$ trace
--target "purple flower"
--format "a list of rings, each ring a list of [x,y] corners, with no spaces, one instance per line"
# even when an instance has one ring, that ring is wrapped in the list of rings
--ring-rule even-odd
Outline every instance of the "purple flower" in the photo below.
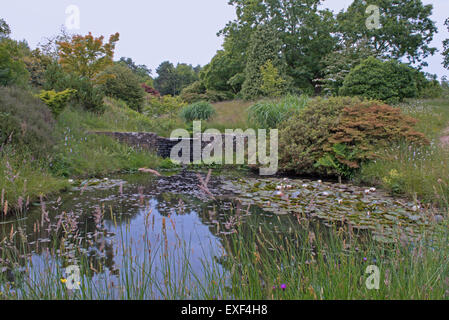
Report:
[[[281,284],[280,288],[285,291],[286,287],[287,287],[286,284]]]
[[[367,259],[366,256],[365,258],[364,256],[363,261],[365,261],[366,263]]]
[[[277,289],[276,288],[276,286],[273,286],[273,290]]]

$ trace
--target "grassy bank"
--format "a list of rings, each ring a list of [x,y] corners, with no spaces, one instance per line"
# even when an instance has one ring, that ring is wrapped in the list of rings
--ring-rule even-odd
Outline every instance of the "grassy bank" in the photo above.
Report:
[[[106,110],[101,116],[81,110],[75,107],[69,107],[58,117],[53,134],[55,138],[56,143],[51,153],[46,158],[36,160],[24,150],[16,150],[10,147],[4,150],[0,159],[0,193],[3,189],[2,208],[3,215],[6,207],[10,209],[20,209],[26,202],[26,198],[35,199],[65,189],[70,185],[67,179],[74,179],[85,177],[103,176],[112,173],[122,171],[133,171],[143,167],[157,168],[163,161],[153,153],[141,150],[136,150],[109,137],[92,135],[87,133],[92,130],[125,131],[148,131],[162,133],[169,130],[172,123],[154,121],[128,108],[122,103],[108,99],[106,103]]]
[[[395,194],[404,194],[411,198],[415,198],[427,204],[434,204],[444,211],[449,207],[449,149],[444,147],[440,143],[440,137],[449,125],[449,100],[433,100],[431,101],[411,101],[401,106],[406,113],[418,120],[417,129],[431,139],[431,144],[427,146],[413,147],[405,143],[394,145],[378,152],[379,159],[363,166],[355,180],[361,183],[375,184]]]

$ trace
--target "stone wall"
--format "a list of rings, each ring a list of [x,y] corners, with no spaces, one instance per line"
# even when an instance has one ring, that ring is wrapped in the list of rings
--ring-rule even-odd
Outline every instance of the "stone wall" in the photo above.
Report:
[[[149,150],[157,153],[159,157],[169,158],[173,147],[182,141],[182,139],[173,139],[161,137],[154,133],[146,132],[89,132],[92,134],[105,135],[116,139],[122,143],[125,143],[133,147],[140,149]],[[189,138],[191,153],[190,158],[193,162],[193,142],[202,138],[199,136],[195,136],[195,138]],[[214,139],[206,135],[204,138],[207,141],[202,141],[201,146],[202,150]],[[234,153],[236,150],[237,135],[232,135]],[[222,136],[223,154],[224,155],[225,144],[227,135],[223,134]],[[244,141],[246,145],[248,139],[245,136]]]

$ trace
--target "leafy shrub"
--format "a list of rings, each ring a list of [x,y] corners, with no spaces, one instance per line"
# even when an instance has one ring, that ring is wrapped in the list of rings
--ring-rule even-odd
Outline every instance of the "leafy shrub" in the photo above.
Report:
[[[307,96],[297,96],[289,95],[277,101],[273,100],[259,102],[249,108],[248,113],[249,121],[259,127],[268,129],[271,128],[278,128],[279,124],[293,115],[294,113],[299,111],[305,107],[309,99]]]
[[[154,88],[144,83],[143,85],[142,83],[142,88],[143,88],[145,92],[153,96],[160,97],[160,92],[158,91]]]
[[[125,101],[131,109],[141,112],[145,96],[145,92],[140,83],[140,79],[130,68],[117,64],[109,67],[100,75],[106,79],[104,83],[101,87],[107,97],[108,96]]]
[[[171,116],[177,114],[181,108],[187,105],[185,104],[179,96],[173,97],[170,95],[166,95],[161,97],[151,96],[148,98],[148,102],[144,108],[144,112],[143,113],[149,116],[154,117],[158,117],[163,115],[167,115]]]
[[[48,91],[42,91],[38,96],[50,109],[55,117],[58,117],[59,115],[65,108],[70,99],[78,92],[73,89],[67,89],[58,93],[54,90]]]
[[[25,63],[22,61],[23,55],[21,51],[17,42],[10,39],[0,39],[0,86],[10,86],[12,85],[24,87],[28,82],[30,76],[28,71],[27,71]]]
[[[10,144],[16,147],[29,149],[35,156],[43,156],[49,151],[54,142],[52,134],[54,125],[54,119],[48,107],[36,97],[24,90],[16,88],[0,87],[0,147]]]
[[[271,60],[268,60],[264,65],[260,67],[261,71],[262,81],[261,90],[264,96],[273,97],[279,97],[287,92],[287,81],[283,78],[281,76],[278,69],[273,64]]]
[[[180,116],[187,122],[191,122],[197,120],[208,120],[214,116],[216,112],[212,105],[210,103],[206,102],[199,102],[192,104],[185,107],[181,110]]]
[[[412,98],[416,97],[418,90],[418,71],[406,65],[393,60],[383,62],[373,57],[370,57],[351,70],[344,80],[343,85],[339,92],[340,95],[357,96],[384,101],[391,104],[395,104],[402,101],[406,98]]]
[[[430,80],[425,83],[420,90],[418,98],[425,99],[434,99],[442,97],[444,92],[443,88],[437,80]]]
[[[74,97],[75,102],[82,106],[85,110],[100,113],[104,111],[104,102],[103,104],[104,94],[100,87],[94,85],[88,78],[80,78],[72,74],[68,74],[62,70],[62,68],[57,64],[53,62],[47,69],[44,75],[45,82],[44,87],[45,90],[49,90],[62,91],[68,88],[78,91]]]
[[[375,158],[377,148],[401,139],[419,143],[426,143],[427,141],[423,135],[413,130],[415,120],[402,114],[400,109],[391,107],[380,102],[347,97],[333,97],[328,99],[318,98],[311,100],[305,108],[283,123],[283,128],[280,132],[280,165],[283,170],[293,172],[297,174],[314,174],[334,176],[350,176],[364,162]]]

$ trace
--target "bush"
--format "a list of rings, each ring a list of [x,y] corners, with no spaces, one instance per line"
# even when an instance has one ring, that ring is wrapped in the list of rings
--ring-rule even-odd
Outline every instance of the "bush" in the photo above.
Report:
[[[59,115],[65,108],[70,99],[78,92],[73,89],[67,89],[58,93],[54,90],[48,91],[42,91],[38,96],[50,109],[55,117],[58,117]]]
[[[0,147],[10,144],[16,147],[29,149],[35,155],[39,157],[44,155],[50,150],[53,145],[54,141],[52,134],[54,125],[54,119],[48,107],[41,101],[28,92],[21,89],[4,87],[0,89]]]
[[[249,108],[248,112],[249,122],[261,128],[278,128],[279,124],[293,115],[294,113],[299,111],[305,107],[309,99],[307,96],[296,96],[290,95],[278,100],[262,101],[255,104]]]
[[[361,100],[357,98],[337,97],[326,99],[318,98],[311,101],[300,113],[295,115],[284,123],[283,128],[280,132],[280,167],[286,171],[291,171],[297,174],[314,174],[334,176],[350,176],[364,162],[375,158],[377,148],[402,139],[418,143],[426,143],[427,141],[423,135],[413,130],[415,120],[402,114],[400,109],[391,107],[376,101]]]
[[[158,91],[154,88],[144,83],[143,82],[142,87],[146,93],[156,97],[160,97],[160,92]]]
[[[148,116],[154,117],[158,117],[164,115],[172,116],[178,113],[180,109],[186,105],[179,96],[173,97],[170,95],[164,95],[166,96],[159,97],[155,96],[151,96],[148,98],[148,102],[144,109],[143,113]]]
[[[77,91],[76,95],[74,97],[75,102],[82,106],[85,110],[93,112],[100,113],[104,111],[104,94],[100,87],[94,85],[89,79],[83,78],[70,74],[65,73],[59,65],[53,62],[47,69],[44,75],[45,82],[44,85],[44,90],[49,90],[62,91],[66,89],[73,89]]]
[[[20,48],[18,43],[10,39],[0,39],[0,86],[10,86],[12,85],[24,87],[27,85],[30,75],[26,68],[26,64],[22,61],[23,55]]]
[[[106,96],[107,96],[125,101],[131,109],[141,112],[145,96],[145,92],[140,83],[140,78],[136,75],[127,67],[117,64],[107,68],[102,74],[101,76],[106,78],[102,88]]]
[[[357,96],[384,101],[390,104],[395,104],[402,101],[406,98],[412,98],[416,97],[418,90],[418,71],[406,65],[393,60],[383,62],[373,57],[370,57],[351,70],[344,80],[343,86],[338,93],[342,96]]]
[[[207,121],[208,120],[214,116],[216,112],[212,105],[210,103],[206,102],[198,102],[185,107],[181,110],[180,116],[187,122],[191,122],[197,120],[203,120]]]

